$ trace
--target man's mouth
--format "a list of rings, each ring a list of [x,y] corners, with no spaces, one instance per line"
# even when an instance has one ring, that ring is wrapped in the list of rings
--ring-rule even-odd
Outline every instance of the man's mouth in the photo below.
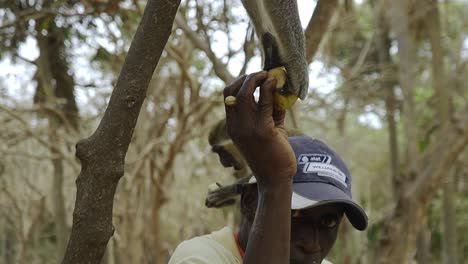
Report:
[[[317,253],[307,254],[301,254],[301,256],[290,256],[296,258],[291,258],[290,263],[293,264],[320,264],[322,261],[322,257],[320,252],[315,252]]]
[[[322,260],[320,252],[318,252],[313,254],[307,255],[307,262],[305,263],[316,264],[320,264]]]

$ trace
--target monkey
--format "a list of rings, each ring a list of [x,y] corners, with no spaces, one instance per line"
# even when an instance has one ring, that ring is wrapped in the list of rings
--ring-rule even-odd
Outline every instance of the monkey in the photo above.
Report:
[[[229,136],[226,129],[226,120],[222,119],[213,127],[209,134],[208,140],[211,147],[212,152],[216,153],[219,157],[220,163],[225,167],[234,167],[234,178],[239,179],[248,176],[252,173],[251,172],[245,160],[239,150],[235,146]]]
[[[208,139],[212,152],[216,153],[219,157],[220,163],[225,167],[233,167],[234,171],[233,175],[236,179],[235,183],[223,186],[218,183],[210,185],[205,202],[205,205],[210,208],[215,207],[219,208],[233,203],[237,194],[239,193],[239,185],[247,182],[253,174],[250,168],[242,155],[228,135],[226,127],[226,120],[224,118],[214,125],[209,134]],[[301,136],[305,134],[300,129],[290,129],[286,128],[286,133],[290,136]]]
[[[277,67],[284,66],[287,72],[288,78],[287,84],[283,90],[287,93],[295,95],[304,100],[308,90],[308,66],[305,55],[305,43],[303,31],[299,17],[298,8],[296,0],[241,0],[255,28],[256,34],[262,45],[263,69],[267,71]]]
[[[229,136],[227,132],[226,125],[226,120],[222,119],[211,129],[208,137],[208,141],[211,147],[212,152],[216,153],[219,157],[220,163],[225,167],[233,167],[234,171],[234,176],[236,179],[240,179],[251,176],[252,173],[246,161]],[[288,136],[300,136],[305,134],[299,129],[294,129],[286,128],[286,132]]]

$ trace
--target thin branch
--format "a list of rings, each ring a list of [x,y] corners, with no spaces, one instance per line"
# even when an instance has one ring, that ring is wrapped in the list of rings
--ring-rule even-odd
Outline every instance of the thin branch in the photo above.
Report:
[[[20,116],[9,109],[0,105],[0,109],[9,115],[14,118],[22,124],[24,128],[24,131],[31,137],[35,139],[42,145],[47,148],[56,153],[59,153],[63,160],[64,159],[74,170],[78,171],[77,165],[75,161],[71,159],[70,158],[69,156],[62,152],[60,148],[56,148],[58,147],[52,143],[46,140],[37,135],[37,130],[36,132],[32,130],[28,124],[29,123]]]
[[[16,14],[17,18],[13,21],[9,21],[0,26],[0,30],[7,28],[13,27],[30,19],[34,19],[34,20],[49,16],[75,17],[82,17],[94,14],[97,11],[93,10],[84,10],[86,11],[81,13],[66,11],[68,12],[59,11],[59,9],[51,8],[44,8],[40,10],[33,9],[29,9]]]
[[[188,37],[190,39],[191,39],[195,47],[203,51],[211,61],[213,65],[213,69],[217,76],[226,83],[230,83],[235,78],[227,69],[226,65],[218,58],[216,56],[212,50],[208,43],[204,42],[188,25],[184,18],[180,14],[176,14],[175,22],[179,28],[181,28]]]

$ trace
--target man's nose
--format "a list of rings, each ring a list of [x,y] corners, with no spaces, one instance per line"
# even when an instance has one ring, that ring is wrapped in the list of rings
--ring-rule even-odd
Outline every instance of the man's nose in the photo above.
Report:
[[[306,254],[310,254],[317,253],[321,251],[320,244],[319,246],[318,242],[312,241],[305,241],[299,245],[300,249]]]
[[[308,228],[308,229],[304,231],[302,238],[299,243],[299,247],[303,250],[303,252],[307,254],[316,253],[321,251],[321,248],[319,243],[318,230],[315,228]]]

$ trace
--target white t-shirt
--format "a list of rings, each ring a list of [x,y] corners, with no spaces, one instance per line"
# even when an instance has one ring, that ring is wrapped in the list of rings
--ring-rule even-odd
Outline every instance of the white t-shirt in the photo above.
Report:
[[[193,238],[182,242],[175,250],[168,264],[242,264],[242,259],[232,229],[228,227],[225,227],[220,230],[214,232],[210,234]],[[326,260],[323,260],[321,264],[333,264]]]

